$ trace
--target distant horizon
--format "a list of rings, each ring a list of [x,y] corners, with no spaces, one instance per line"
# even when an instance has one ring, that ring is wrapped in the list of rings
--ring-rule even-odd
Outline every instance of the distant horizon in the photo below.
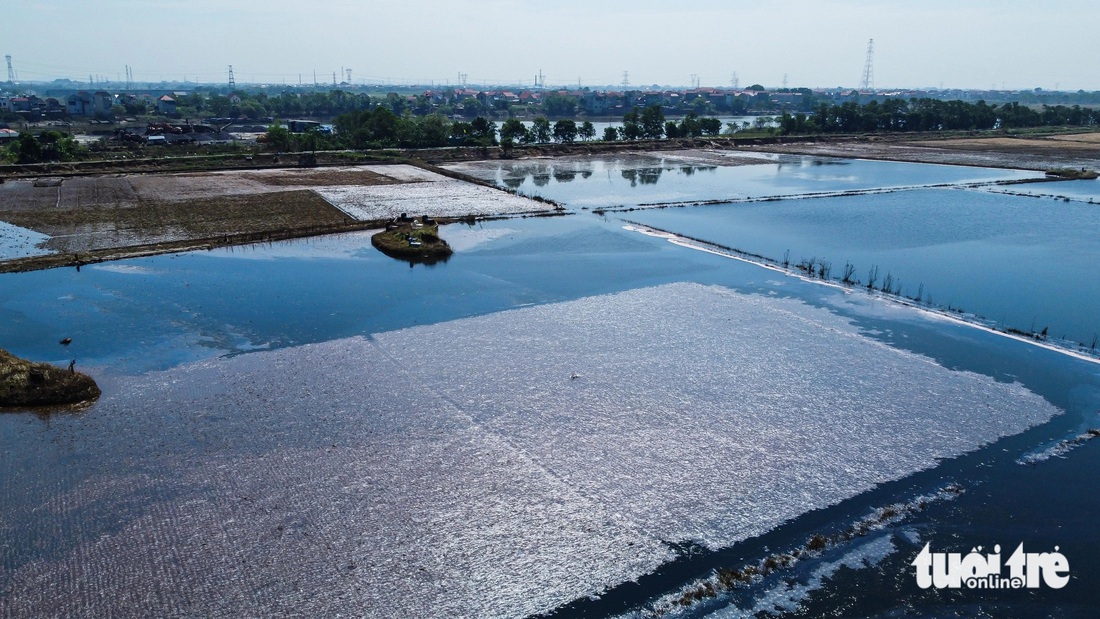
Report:
[[[1089,0],[1054,0],[1039,7],[1025,0],[923,0],[792,0],[779,4],[725,0],[697,0],[686,7],[655,0],[564,0],[551,4],[511,0],[410,0],[400,4],[343,0],[307,4],[276,0],[238,0],[230,4],[213,0],[103,0],[93,3],[70,0],[34,0],[6,8],[4,50],[21,82],[46,82],[59,79],[125,82],[128,69],[135,83],[227,83],[230,64],[238,84],[293,85],[332,81],[395,86],[468,84],[534,87],[539,74],[547,85],[603,87],[666,85],[726,87],[760,84],[774,90],[785,83],[812,88],[859,88],[864,82],[869,40],[874,40],[869,83],[877,90],[911,89],[1092,92],[1100,89],[1100,74],[1089,64],[1100,55],[1100,39],[1091,31],[1100,20],[1100,4]]]
[[[352,83],[342,82],[335,84],[323,82],[314,83],[259,83],[236,81],[234,86],[242,89],[301,88],[333,89],[348,88],[362,89],[377,88],[414,89],[464,88],[473,90],[486,89],[516,89],[553,91],[586,89],[601,91],[690,90],[696,88],[726,90],[735,90],[731,85],[649,84],[633,84],[625,88],[620,84],[549,84],[538,86],[528,84],[456,83]],[[154,89],[158,86],[183,85],[215,89],[226,89],[230,87],[227,82],[203,82],[188,80],[134,81],[127,86],[124,80],[107,79],[90,83],[85,80],[61,77],[46,81],[16,80],[14,86],[50,86],[60,82],[69,82],[90,89],[107,87],[126,90]],[[1083,89],[1070,90],[1066,89],[1056,90],[1039,87],[1033,88],[943,88],[931,86],[896,86],[892,87],[875,87],[868,90],[878,93],[886,93],[895,91],[942,92],[954,91],[973,92],[1037,92],[1074,94],[1079,92],[1092,93],[1100,91]],[[801,85],[775,86],[754,83],[740,86],[737,90],[748,90],[751,86],[760,85],[767,91],[808,89],[828,91],[843,90],[864,90],[859,86],[844,85],[836,86],[805,86]],[[0,80],[0,88],[7,88],[10,82]]]

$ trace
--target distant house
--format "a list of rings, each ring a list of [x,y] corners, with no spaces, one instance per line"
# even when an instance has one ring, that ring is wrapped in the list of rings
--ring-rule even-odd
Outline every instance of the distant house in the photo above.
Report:
[[[241,98],[237,93],[233,93],[228,96],[228,99],[231,105],[239,105],[241,102]]]
[[[105,117],[112,115],[112,108],[114,104],[114,97],[110,93],[103,91],[97,91],[92,96],[92,115],[99,117]]]
[[[95,109],[93,99],[89,93],[82,91],[66,97],[66,113],[70,116],[95,116]]]
[[[31,111],[31,102],[29,98],[25,97],[15,97],[10,99],[10,110],[13,112],[27,112]]]
[[[177,109],[177,103],[175,99],[169,95],[165,94],[157,100],[157,112],[166,115],[175,114]]]

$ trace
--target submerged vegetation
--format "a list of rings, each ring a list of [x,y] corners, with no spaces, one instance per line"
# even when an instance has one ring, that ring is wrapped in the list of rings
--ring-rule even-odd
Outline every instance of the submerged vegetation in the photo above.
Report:
[[[786,552],[770,554],[758,562],[735,567],[718,568],[710,577],[693,583],[670,600],[651,609],[654,616],[661,616],[675,613],[677,607],[688,607],[731,591],[750,586],[777,572],[790,568],[807,559],[819,558],[830,550],[848,543],[926,510],[932,503],[952,499],[963,494],[964,489],[956,484],[950,484],[931,494],[918,497],[911,502],[893,504],[875,509],[868,515],[842,530],[832,534],[814,533],[801,545]]]
[[[633,225],[674,236],[700,246],[715,250],[719,253],[736,257],[791,273],[797,273],[807,278],[843,286],[850,289],[863,288],[869,293],[886,295],[904,304],[911,304],[934,311],[948,314],[995,331],[1040,342],[1049,342],[1060,348],[1088,355],[1095,356],[1100,352],[1100,336],[1094,334],[1091,343],[1073,341],[1064,336],[1052,339],[1047,326],[1037,331],[1034,323],[1028,331],[1002,324],[998,325],[988,320],[983,316],[971,314],[962,308],[949,304],[945,306],[936,304],[922,282],[917,286],[916,292],[910,294],[899,279],[888,271],[883,278],[878,265],[872,265],[867,272],[866,280],[860,280],[856,275],[856,266],[846,260],[842,275],[833,277],[831,261],[815,257],[793,262],[788,248],[780,260],[686,235],[677,234],[634,221],[623,220]],[[592,212],[600,214],[605,211],[598,209]]]
[[[0,409],[7,407],[43,406],[74,404],[93,401],[101,395],[101,391],[93,379],[82,373],[74,371],[72,364],[66,369],[43,363],[36,363],[21,359],[0,348]]]

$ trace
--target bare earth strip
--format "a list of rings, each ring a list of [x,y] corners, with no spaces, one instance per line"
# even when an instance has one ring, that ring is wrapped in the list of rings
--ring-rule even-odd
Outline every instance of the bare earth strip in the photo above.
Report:
[[[1100,169],[1100,143],[1087,144],[1096,134],[1079,134],[1075,136],[1062,136],[1058,139],[1040,138],[971,138],[913,141],[893,139],[808,142],[753,146],[754,150],[768,152],[887,160],[954,165],[1039,170],[1068,167],[1075,168]],[[1073,141],[1074,137],[1085,139],[1081,142]]]

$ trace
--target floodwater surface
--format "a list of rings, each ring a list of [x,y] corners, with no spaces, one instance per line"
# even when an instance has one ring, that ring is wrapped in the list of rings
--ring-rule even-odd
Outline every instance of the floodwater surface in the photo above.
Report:
[[[980,183],[1043,177],[1035,172],[954,166],[780,155],[766,155],[737,151],[716,151],[715,156],[728,155],[742,161],[749,156],[760,161],[754,165],[703,165],[671,155],[659,157],[633,153],[610,157],[517,160],[513,162],[474,162],[448,166],[515,190],[521,194],[552,199],[576,208],[604,208],[672,203],[754,199],[895,189],[907,187]]]
[[[793,265],[813,259],[831,265],[832,278],[842,279],[846,265],[852,265],[852,281],[864,286],[874,278],[880,289],[889,277],[899,294],[944,308],[960,309],[979,315],[998,327],[1038,333],[1046,329],[1049,336],[1091,346],[1100,329],[1100,277],[1095,276],[1095,265],[1100,264],[1100,207],[1079,202],[1041,201],[1030,198],[952,189],[928,189],[883,194],[637,211],[620,215],[626,219],[780,261],[786,259]]]
[[[427,268],[390,259],[374,251],[363,233],[0,276],[0,342],[18,355],[63,363],[73,358],[103,386],[103,399],[80,413],[0,413],[0,616],[243,616],[360,615],[384,617],[677,616],[973,614],[988,607],[1013,616],[1087,616],[1099,601],[1091,584],[1100,578],[1100,538],[1091,519],[1100,504],[1095,472],[1100,446],[1086,431],[1100,425],[1100,365],[856,290],[824,285],[625,229],[623,221],[582,212],[562,217],[445,226],[440,233],[456,250],[450,260]],[[872,253],[895,247],[936,248],[943,237],[959,245],[1010,241],[1024,251],[1038,240],[1015,239],[997,219],[1009,196],[940,189],[866,196],[645,211],[672,229],[739,233],[724,217],[745,207],[764,241],[831,239],[832,220],[856,212],[845,248]],[[1066,589],[931,592],[918,588],[909,564],[926,542],[947,553],[996,544],[1067,554],[1072,579]],[[910,175],[883,167],[883,182],[918,185],[1004,176],[1003,172],[914,166]],[[727,590],[718,575],[796,555],[781,568]],[[818,183],[875,188],[874,178],[823,181],[810,165],[805,177],[777,181],[777,192]],[[928,227],[919,209],[946,208],[961,224]],[[782,230],[767,208],[791,209],[799,225]],[[711,171],[681,172],[679,194]],[[730,187],[702,182],[694,196],[714,196]],[[900,221],[884,239],[869,222]],[[950,210],[945,203],[956,194],[979,201]],[[593,205],[601,199],[599,185],[588,185]],[[693,595],[707,582],[713,595]]]

